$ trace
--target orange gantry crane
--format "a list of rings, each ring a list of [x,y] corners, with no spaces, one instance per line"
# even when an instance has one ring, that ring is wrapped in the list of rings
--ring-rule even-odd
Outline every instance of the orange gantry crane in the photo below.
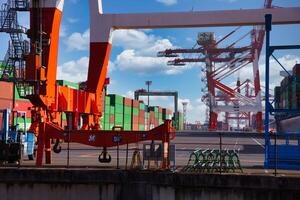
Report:
[[[121,126],[111,131],[100,131],[100,101],[107,73],[107,69],[111,47],[111,33],[117,29],[156,28],[176,28],[214,26],[253,25],[259,25],[264,23],[264,14],[271,13],[274,17],[273,24],[280,24],[299,23],[299,8],[279,8],[275,11],[268,9],[196,12],[121,14],[103,14],[101,0],[90,0],[90,57],[88,74],[85,88],[77,90],[62,86],[56,84],[57,63],[59,32],[64,0],[30,0],[30,29],[27,34],[30,39],[30,52],[25,55],[26,67],[24,80],[17,83],[17,88],[21,96],[30,100],[33,105],[31,130],[38,135],[37,166],[42,165],[45,150],[46,163],[51,163],[51,139],[55,139],[84,144],[92,146],[103,147],[105,156],[107,147],[147,140],[162,140],[164,154],[162,167],[166,169],[169,165],[168,156],[169,143],[175,136],[170,120],[166,120],[164,124],[150,131],[123,131]],[[63,128],[61,122],[62,112],[67,113],[67,127]],[[211,17],[216,15],[224,17]]]
[[[104,148],[104,155],[107,155],[106,149],[109,147],[147,140],[158,140],[162,141],[167,152],[170,140],[174,138],[175,134],[170,121],[166,120],[164,124],[150,131],[123,131],[123,127],[116,127],[111,131],[106,131],[100,130],[100,100],[105,82],[109,57],[109,53],[111,46],[109,43],[103,43],[91,42],[90,47],[90,59],[88,76],[85,89],[81,89],[77,90],[62,86],[56,85],[57,62],[60,25],[64,0],[32,0],[30,6],[30,29],[28,33],[30,40],[30,53],[25,56],[26,62],[26,69],[24,81],[18,83],[17,87],[22,97],[29,99],[33,105],[31,110],[32,116],[32,123],[30,130],[38,135],[38,144],[36,165],[41,166],[43,162],[43,155],[45,150],[46,163],[51,163],[51,139],[64,140],[64,141],[73,142]],[[63,112],[67,114],[67,127],[62,127],[61,120]],[[167,155],[162,163],[163,169],[169,166]],[[58,148],[58,143],[53,147]],[[82,120],[82,124],[78,123]]]

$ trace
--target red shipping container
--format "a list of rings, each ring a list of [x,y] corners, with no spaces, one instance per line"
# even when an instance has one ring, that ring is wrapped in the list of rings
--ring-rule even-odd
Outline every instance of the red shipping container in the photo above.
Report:
[[[131,101],[133,100],[126,98],[124,98],[123,101],[125,106],[131,107],[132,103]]]
[[[139,121],[139,117],[137,116],[133,116],[132,119],[132,124],[138,124]]]
[[[141,125],[145,125],[145,119],[140,117],[139,118],[138,124]]]
[[[145,111],[141,110],[139,112],[139,117],[144,118],[145,118]]]
[[[103,92],[101,96],[100,103],[100,112],[103,112],[101,113],[105,112],[105,93]]]
[[[0,99],[7,99],[12,100],[13,98],[13,83],[6,82],[0,81]]]
[[[150,111],[150,118],[154,118],[155,117],[155,113],[152,111]]]
[[[110,115],[109,123],[110,121],[110,123],[114,123],[115,119],[114,115]]]
[[[32,106],[32,104],[30,102],[26,101],[16,101],[15,104],[15,110],[20,111],[25,111],[27,116],[27,118],[30,118],[31,117],[31,113],[30,109]]]
[[[158,107],[159,114],[160,112],[161,114],[163,109],[160,107]]]
[[[137,124],[133,124],[132,127],[133,132],[134,131],[138,131],[139,129],[139,125]]]
[[[137,108],[139,108],[139,101],[136,100],[132,100],[132,107]]]
[[[14,102],[10,99],[1,99],[0,97],[0,109],[12,109],[13,103]]]

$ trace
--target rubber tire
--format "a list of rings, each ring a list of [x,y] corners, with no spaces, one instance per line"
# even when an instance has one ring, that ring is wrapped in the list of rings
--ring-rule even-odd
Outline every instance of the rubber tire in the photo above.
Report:
[[[30,155],[28,155],[28,159],[30,160],[34,160],[35,158],[34,154]]]

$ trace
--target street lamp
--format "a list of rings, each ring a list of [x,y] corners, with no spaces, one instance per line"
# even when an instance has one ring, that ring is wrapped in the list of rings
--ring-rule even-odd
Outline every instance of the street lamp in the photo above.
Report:
[[[152,81],[146,81],[147,88],[148,96],[148,108],[149,106],[149,94],[150,86],[152,83]]]
[[[148,95],[148,100],[147,105],[149,110],[149,98],[150,86],[152,83],[152,81],[149,81],[149,80],[145,82],[147,86],[147,95],[148,93],[147,97]],[[150,130],[150,118],[148,118],[148,130]]]

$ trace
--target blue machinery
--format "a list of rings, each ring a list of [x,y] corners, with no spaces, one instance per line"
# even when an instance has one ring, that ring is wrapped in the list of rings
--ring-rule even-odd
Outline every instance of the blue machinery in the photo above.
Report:
[[[28,156],[28,160],[33,160],[34,156],[34,148],[35,138],[34,134],[26,132],[27,127],[26,126],[26,112],[11,111],[7,109],[5,110],[0,110],[0,118],[3,120],[0,120],[0,163],[9,163],[22,162],[24,156]]]
[[[288,131],[282,130],[278,132],[271,135],[269,131],[269,115],[283,114],[282,113],[290,115],[300,114],[300,109],[274,109],[269,99],[269,81],[270,65],[269,61],[271,56],[276,60],[285,71],[289,74],[287,70],[279,62],[274,56],[273,53],[276,49],[277,50],[300,49],[300,45],[292,45],[274,46],[270,46],[270,34],[272,27],[272,15],[269,14],[265,16],[266,43],[266,70],[265,79],[266,83],[265,92],[265,168],[271,168],[275,169],[275,174],[277,169],[295,169],[300,170],[300,129],[297,128],[295,131]],[[277,138],[285,140],[285,144],[277,144]],[[300,117],[294,123],[300,123]],[[271,143],[271,137],[274,137],[274,143]],[[290,76],[290,79],[293,80],[294,76]],[[291,139],[294,139],[292,144]]]

